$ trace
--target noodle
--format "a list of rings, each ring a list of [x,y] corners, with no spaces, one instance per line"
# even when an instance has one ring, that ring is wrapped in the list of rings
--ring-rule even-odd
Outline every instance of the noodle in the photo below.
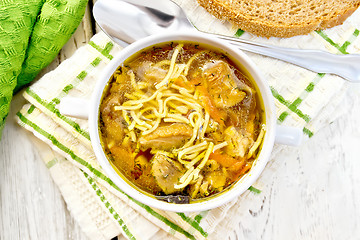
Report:
[[[135,76],[134,72],[130,70],[129,72],[128,70],[128,75],[130,76],[130,80],[131,84],[134,89],[138,89],[138,86],[135,80]]]
[[[204,138],[205,133],[208,125],[210,116],[208,112],[206,112],[205,117],[204,123],[202,129],[200,136],[201,139]]]
[[[150,129],[146,131],[144,131],[143,130],[142,135],[146,135],[152,132],[159,126],[161,119],[159,118],[157,118],[155,123],[153,127]]]
[[[191,153],[198,152],[202,150],[207,148],[207,144],[209,144],[205,141],[203,142],[202,142],[198,144],[194,145],[190,147],[188,147],[182,150],[178,153],[178,159],[181,159],[183,155]]]
[[[221,175],[226,175],[227,170],[223,167],[220,158],[219,163],[214,164],[217,160],[216,156],[220,156],[230,148],[234,148],[232,140],[225,140],[221,134],[228,128],[233,126],[230,118],[230,123],[221,122],[214,116],[212,111],[226,111],[216,106],[215,98],[204,103],[204,90],[208,89],[208,85],[197,83],[200,75],[194,75],[193,66],[203,59],[211,54],[211,50],[202,50],[188,56],[183,60],[183,52],[187,50],[181,42],[172,50],[172,55],[155,63],[149,60],[140,66],[160,69],[151,70],[149,78],[154,79],[148,82],[144,79],[147,69],[142,69],[140,73],[130,66],[128,71],[118,75],[118,80],[125,79],[119,75],[124,74],[129,82],[128,86],[131,90],[126,89],[123,94],[124,99],[119,106],[111,106],[115,114],[123,117],[122,123],[125,127],[123,136],[120,143],[127,147],[132,146],[134,159],[138,155],[146,159],[146,155],[166,157],[177,163],[172,166],[181,166],[181,175],[177,177],[172,187],[177,190],[192,189],[191,197],[195,198],[198,194],[212,194],[211,189],[207,189],[207,184],[217,180],[209,180],[206,171],[211,168],[221,168]],[[182,137],[181,145],[177,145],[170,150],[164,150],[161,146],[171,139],[172,135],[167,136],[167,127],[173,125],[181,126],[172,131]],[[261,144],[266,130],[263,125],[255,141],[251,139],[251,144],[245,151],[247,159],[252,160]],[[144,153],[148,148],[142,149],[143,139],[152,139],[157,136],[161,136],[165,130],[165,138],[159,140],[159,148],[150,148],[149,152]],[[118,144],[113,140],[106,145],[110,151]],[[216,81],[218,71],[212,75]],[[138,161],[135,165],[141,169]],[[215,86],[222,87],[222,82]],[[233,88],[233,83],[227,84]],[[228,159],[233,157],[227,154]]]
[[[264,124],[263,124],[259,135],[256,141],[252,146],[249,151],[247,157],[248,158],[252,157],[256,150],[260,145],[265,133],[265,128]]]
[[[170,77],[173,73],[175,65],[175,63],[177,56],[180,51],[180,50],[183,46],[183,44],[178,44],[175,50],[171,59],[169,71],[168,72],[164,79],[158,84],[154,87],[157,89],[158,89],[163,86],[167,84]]]
[[[190,67],[190,66],[195,59],[196,58],[200,55],[205,53],[209,51],[202,51],[195,54],[195,55],[190,58],[186,65],[186,68],[184,70],[184,75],[187,75],[188,71]]]
[[[117,110],[134,110],[139,109],[144,105],[141,103],[137,105],[127,106],[122,105],[124,106],[115,106],[114,109]]]

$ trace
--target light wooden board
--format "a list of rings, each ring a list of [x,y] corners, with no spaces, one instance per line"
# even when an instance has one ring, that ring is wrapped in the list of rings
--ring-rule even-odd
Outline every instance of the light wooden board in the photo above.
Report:
[[[354,85],[350,90],[348,97],[352,106],[352,110],[324,128],[313,137],[298,148],[289,147],[276,159],[271,162],[264,173],[270,181],[258,187],[263,188],[263,193],[258,200],[264,202],[260,208],[244,208],[242,212],[244,219],[233,234],[231,239],[356,239],[360,239],[360,106],[360,86]],[[29,133],[17,125],[14,120],[15,115],[25,102],[20,93],[14,98],[0,145],[0,240],[15,239],[44,239],[61,240],[66,239],[83,240],[87,238],[70,214],[62,197],[40,157],[34,145],[35,138]],[[92,35],[89,8],[86,17],[74,36],[63,49],[58,56],[38,77],[55,68],[64,60],[70,57],[76,49],[87,42]]]

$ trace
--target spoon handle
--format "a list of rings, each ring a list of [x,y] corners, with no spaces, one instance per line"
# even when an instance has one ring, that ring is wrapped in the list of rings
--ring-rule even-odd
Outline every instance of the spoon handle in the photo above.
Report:
[[[263,55],[282,60],[319,73],[331,73],[342,77],[351,82],[360,82],[360,54],[339,55],[317,50],[310,50],[286,48],[262,44],[226,36],[216,35],[217,37],[225,40],[243,50]]]

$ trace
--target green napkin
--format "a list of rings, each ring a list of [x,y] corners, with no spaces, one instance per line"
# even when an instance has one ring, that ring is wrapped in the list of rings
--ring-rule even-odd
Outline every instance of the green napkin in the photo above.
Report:
[[[41,70],[49,64],[55,57],[74,32],[81,21],[86,9],[87,0],[0,0],[0,101],[0,140],[1,134],[9,109],[12,96],[25,85],[31,82]]]

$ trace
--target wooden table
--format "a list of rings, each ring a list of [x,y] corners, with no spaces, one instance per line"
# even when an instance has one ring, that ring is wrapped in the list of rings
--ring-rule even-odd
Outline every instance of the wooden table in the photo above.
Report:
[[[353,84],[347,97],[347,101],[353,106],[351,110],[318,132],[310,139],[297,148],[289,147],[275,160],[278,169],[271,182],[271,192],[266,197],[266,202],[263,209],[249,209],[249,217],[243,220],[253,222],[253,228],[248,229],[241,225],[235,232],[239,239],[360,239],[360,104],[360,85]],[[25,102],[22,96],[18,93],[13,100],[0,145],[0,239],[6,240],[11,239],[41,239],[61,240],[66,239],[83,240],[88,239],[70,214],[62,197],[57,187],[53,182],[48,171],[40,157],[34,143],[37,139],[18,125],[14,120],[15,115]],[[62,61],[70,56],[80,46],[86,43],[92,34],[89,10],[87,16],[75,35],[63,49],[59,56],[42,74],[53,69]]]

